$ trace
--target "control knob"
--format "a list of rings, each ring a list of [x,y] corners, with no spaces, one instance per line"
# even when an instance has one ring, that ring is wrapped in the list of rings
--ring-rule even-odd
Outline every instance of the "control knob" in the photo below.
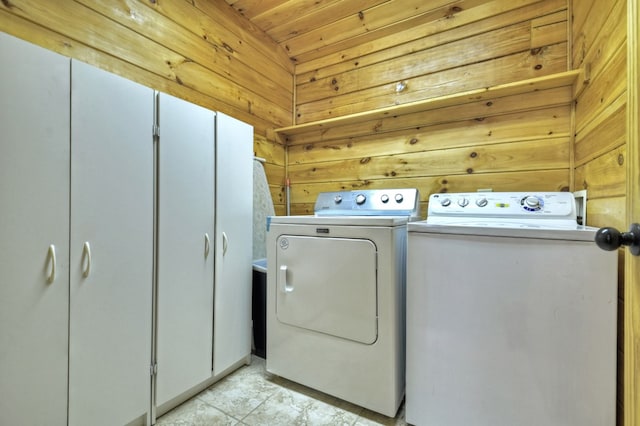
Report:
[[[366,196],[363,194],[358,194],[355,199],[356,203],[356,204],[360,205],[364,204],[366,200]]]
[[[524,204],[529,207],[532,208],[536,208],[540,207],[540,200],[536,197],[528,196],[524,198]]]
[[[451,199],[447,198],[444,198],[440,200],[440,202],[441,206],[446,207],[448,207],[451,203]]]
[[[458,205],[461,207],[466,207],[469,203],[469,199],[462,197],[464,198],[459,199],[458,201]]]
[[[342,201],[343,200],[341,195],[336,195],[334,198],[335,205],[336,204],[340,204]]]
[[[381,197],[381,201],[384,203],[387,203],[389,200],[389,196],[387,194],[383,194]]]
[[[485,198],[480,198],[476,200],[476,205],[479,207],[483,207],[487,206],[488,202],[489,201]]]
[[[403,195],[398,193],[398,194],[395,195],[395,200],[397,203],[401,203],[402,202],[404,198],[403,199]]]

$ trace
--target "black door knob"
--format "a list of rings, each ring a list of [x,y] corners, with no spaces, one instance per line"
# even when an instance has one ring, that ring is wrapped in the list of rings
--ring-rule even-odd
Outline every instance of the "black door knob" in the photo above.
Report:
[[[595,242],[601,249],[609,251],[615,250],[622,246],[629,246],[631,253],[636,256],[640,255],[640,224],[635,223],[631,225],[629,232],[621,232],[612,227],[606,227],[598,230],[595,237]]]

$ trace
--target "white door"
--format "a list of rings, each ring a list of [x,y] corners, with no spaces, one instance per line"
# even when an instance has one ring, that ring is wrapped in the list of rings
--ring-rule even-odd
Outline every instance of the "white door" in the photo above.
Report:
[[[147,415],[150,405],[151,314],[153,267],[153,90],[77,61],[72,61],[71,145],[72,149],[71,173],[70,330],[69,425],[121,425]]]
[[[69,201],[69,98],[70,60],[54,53],[0,33],[0,148],[0,425],[64,425],[67,419],[68,271]]]
[[[226,115],[217,112],[216,119],[216,156],[217,160],[216,181],[216,261],[214,339],[213,374],[217,375],[251,354],[251,304],[253,220],[253,127]]]
[[[277,238],[276,247],[276,318],[281,323],[315,332],[322,333],[366,344],[373,344],[377,338],[377,299],[376,246],[372,241],[365,239],[334,238],[288,235],[282,235]]]
[[[212,111],[165,94],[159,94],[159,120],[160,132],[158,170],[158,203],[157,344],[156,354],[158,367],[156,387],[156,405],[161,405],[211,377],[214,261],[213,238],[214,210],[214,137],[215,116]]]

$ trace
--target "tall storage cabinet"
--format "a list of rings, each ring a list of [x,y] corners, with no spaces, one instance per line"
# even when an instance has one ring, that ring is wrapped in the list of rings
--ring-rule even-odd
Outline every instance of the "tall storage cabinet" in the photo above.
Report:
[[[251,350],[251,306],[253,210],[253,127],[238,120],[218,112],[216,118],[216,248],[215,283],[214,338],[213,374],[218,375],[243,359],[249,357]]]
[[[65,425],[67,421],[67,375],[69,268],[69,165],[70,159],[69,124],[70,62],[67,58],[0,33],[0,132],[0,286],[0,425]]]
[[[3,134],[0,145],[0,306],[0,424],[103,425],[146,423],[150,419],[151,297],[153,278],[153,91],[122,78],[47,51],[2,33],[0,37],[0,57],[5,65],[0,69],[0,124]]]
[[[153,90],[80,62],[72,61],[71,144],[70,332],[69,361],[69,425],[106,425],[126,424],[136,419],[146,420],[150,405],[150,378],[153,264],[153,217],[154,163],[152,125],[153,121]]]
[[[211,377],[214,261],[214,169],[215,117],[214,112],[161,92],[158,96],[158,119],[159,131],[158,156],[158,236],[156,356],[157,367],[156,392],[156,404],[160,406]]]
[[[253,130],[249,125],[128,80],[0,33],[0,184],[0,425],[117,425],[148,424],[154,420],[154,407],[172,408],[184,396],[249,358],[251,327],[252,182]]]

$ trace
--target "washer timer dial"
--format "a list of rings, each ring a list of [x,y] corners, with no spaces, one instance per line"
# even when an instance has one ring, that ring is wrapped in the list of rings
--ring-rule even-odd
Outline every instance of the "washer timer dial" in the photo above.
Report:
[[[521,199],[520,204],[523,206],[524,210],[533,212],[542,210],[544,206],[544,202],[540,197],[528,195]]]

